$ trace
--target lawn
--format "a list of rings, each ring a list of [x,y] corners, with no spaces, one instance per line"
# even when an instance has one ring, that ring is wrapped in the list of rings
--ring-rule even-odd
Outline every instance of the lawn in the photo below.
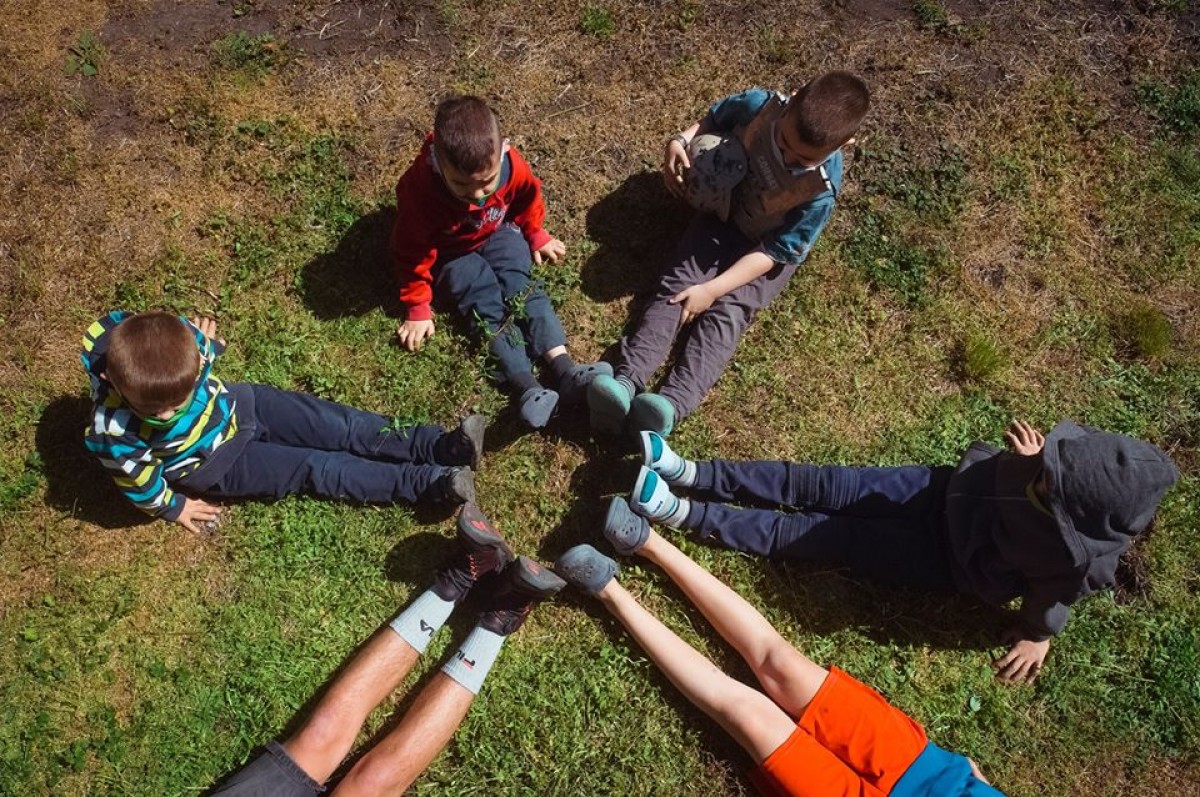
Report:
[[[77,350],[84,328],[109,308],[214,314],[231,344],[218,373],[315,393],[403,419],[449,423],[473,410],[493,415],[479,501],[520,551],[551,561],[575,542],[594,541],[604,503],[630,487],[637,465],[625,441],[590,438],[585,412],[564,411],[544,434],[523,434],[464,327],[445,322],[423,352],[406,354],[390,342],[399,311],[385,252],[397,178],[417,152],[438,98],[459,91],[483,95],[546,186],[549,230],[568,244],[566,264],[538,268],[581,360],[609,353],[688,215],[656,176],[664,141],[724,95],[756,85],[788,90],[824,68],[855,70],[872,85],[874,109],[849,157],[845,190],[830,226],[783,296],[756,321],[719,386],[672,437],[683,454],[857,463],[951,462],[975,438],[996,443],[1013,416],[1049,428],[1061,417],[1144,438],[1168,450],[1185,475],[1164,501],[1152,535],[1132,554],[1120,589],[1082,602],[1034,686],[1005,688],[989,675],[1005,617],[972,603],[887,590],[818,567],[780,566],[671,537],[746,596],[801,648],[870,682],[925,725],[934,741],[972,756],[995,783],[1012,795],[1179,795],[1200,793],[1200,220],[1200,13],[1186,0],[952,1],[604,0],[592,3],[449,0],[63,0],[9,0],[0,45],[0,705],[0,795],[199,795],[296,722],[357,643],[421,590],[452,545],[449,514],[403,507],[357,507],[304,499],[234,505],[218,533],[200,537],[133,511],[81,446],[88,402]],[[507,646],[459,734],[412,791],[427,795],[749,795],[748,757],[681,697],[594,602],[567,594],[538,610]],[[659,572],[629,563],[622,580],[673,628],[739,677],[751,676]],[[473,624],[459,612],[405,685],[420,686]],[[370,718],[365,744],[409,705],[403,690]]]

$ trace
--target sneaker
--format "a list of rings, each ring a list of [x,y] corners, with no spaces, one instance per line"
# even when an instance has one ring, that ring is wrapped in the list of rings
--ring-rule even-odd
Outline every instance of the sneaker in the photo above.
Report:
[[[485,515],[472,503],[466,503],[460,511],[457,520],[457,539],[462,551],[451,563],[439,570],[435,577],[432,589],[444,600],[458,603],[478,580],[487,574],[500,571],[513,561],[514,554],[500,533]]]
[[[439,464],[453,466],[467,466],[474,470],[478,470],[483,451],[485,430],[487,425],[487,417],[480,414],[472,414],[463,419],[457,429],[442,436],[435,445],[434,454],[434,461]]]
[[[640,394],[632,399],[629,411],[629,423],[635,433],[644,430],[653,431],[663,437],[668,436],[672,430],[675,420],[675,411],[673,405],[664,397],[656,393],[647,392]]]
[[[672,494],[667,483],[652,470],[642,465],[629,499],[629,506],[640,515],[654,521],[664,521],[678,513],[681,502],[679,498]]]
[[[648,521],[631,510],[626,499],[616,496],[611,499],[604,521],[603,535],[620,555],[630,556],[637,552],[647,541],[650,530]]]
[[[590,545],[585,544],[572,547],[555,561],[554,570],[569,583],[593,596],[605,587],[620,571],[616,562],[598,551]]]
[[[480,615],[478,625],[500,636],[507,636],[521,627],[530,612],[536,604],[556,594],[565,586],[565,582],[554,573],[526,556],[521,556],[503,572],[503,582],[487,600],[487,607]]]
[[[450,467],[434,483],[430,493],[434,501],[457,504],[472,503],[476,502],[476,494],[474,480],[474,472],[470,467]]]
[[[559,401],[559,394],[555,391],[539,387],[526,389],[519,398],[519,414],[522,420],[533,429],[541,429],[547,425]]]
[[[603,362],[576,365],[568,375],[560,381],[559,390],[563,403],[568,404],[576,404],[586,399],[588,386],[597,378],[601,376],[612,377],[613,370],[610,364]]]
[[[587,387],[587,398],[592,429],[597,432],[614,435],[620,434],[624,427],[631,405],[631,396],[628,388],[613,377],[601,374],[595,377]]]

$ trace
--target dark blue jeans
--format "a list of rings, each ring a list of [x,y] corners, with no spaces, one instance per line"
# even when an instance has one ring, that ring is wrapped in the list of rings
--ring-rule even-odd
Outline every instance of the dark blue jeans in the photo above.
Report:
[[[937,591],[954,590],[942,529],[945,491],[952,467],[844,467],[768,461],[735,462],[715,460],[698,463],[695,489],[721,501],[733,501],[762,508],[737,508],[714,502],[695,501],[686,525],[731,548],[782,560],[806,560],[847,568],[854,574],[887,583]],[[775,508],[795,509],[784,513]]]
[[[238,403],[237,422],[251,434],[239,453],[220,475],[206,472],[207,464],[180,483],[214,497],[280,497],[297,493],[369,503],[416,502],[448,468],[434,463],[434,447],[445,430],[435,425],[393,427],[392,419],[300,393],[285,391],[263,385],[243,385],[253,393],[251,417],[244,415],[245,403]]]
[[[527,348],[538,358],[549,350],[566,344],[565,333],[549,299],[541,289],[531,284],[531,254],[528,242],[517,227],[507,224],[490,236],[483,246],[471,253],[436,265],[434,269],[434,290],[436,294],[450,298],[468,322],[482,321],[493,334],[502,327],[506,315],[512,315],[512,322],[492,339],[490,348],[501,377],[530,372],[532,367]],[[524,295],[523,310],[513,314],[510,304]]]

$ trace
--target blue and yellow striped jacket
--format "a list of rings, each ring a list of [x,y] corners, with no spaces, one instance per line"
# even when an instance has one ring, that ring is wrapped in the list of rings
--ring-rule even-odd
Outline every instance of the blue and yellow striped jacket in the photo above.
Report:
[[[109,334],[130,313],[113,311],[92,324],[83,336],[81,361],[91,380],[93,416],[85,431],[85,445],[112,474],[118,487],[136,506],[153,515],[174,521],[183,509],[184,497],[174,492],[168,484],[195,471],[221,445],[233,437],[237,430],[235,398],[211,372],[213,363],[225,348],[221,343],[209,339],[187,320],[180,318],[194,334],[202,357],[202,366],[194,396],[184,415],[168,429],[152,428],[130,409],[102,375],[105,370]]]

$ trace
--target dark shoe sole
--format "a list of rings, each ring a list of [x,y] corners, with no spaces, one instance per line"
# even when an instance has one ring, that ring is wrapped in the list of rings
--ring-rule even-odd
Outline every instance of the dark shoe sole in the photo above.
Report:
[[[556,594],[567,585],[565,581],[548,568],[544,567],[528,557],[522,555],[518,557],[516,561],[511,567],[512,573],[510,577],[515,588],[522,592],[538,599],[544,599]]]
[[[474,503],[465,503],[460,511],[457,520],[458,537],[467,548],[477,549],[494,548],[503,564],[497,570],[512,562],[516,556],[500,533]]]
[[[473,414],[466,417],[460,424],[460,429],[464,436],[471,442],[473,454],[470,465],[473,470],[477,470],[482,457],[484,446],[484,439],[487,423],[487,416],[480,414]]]

